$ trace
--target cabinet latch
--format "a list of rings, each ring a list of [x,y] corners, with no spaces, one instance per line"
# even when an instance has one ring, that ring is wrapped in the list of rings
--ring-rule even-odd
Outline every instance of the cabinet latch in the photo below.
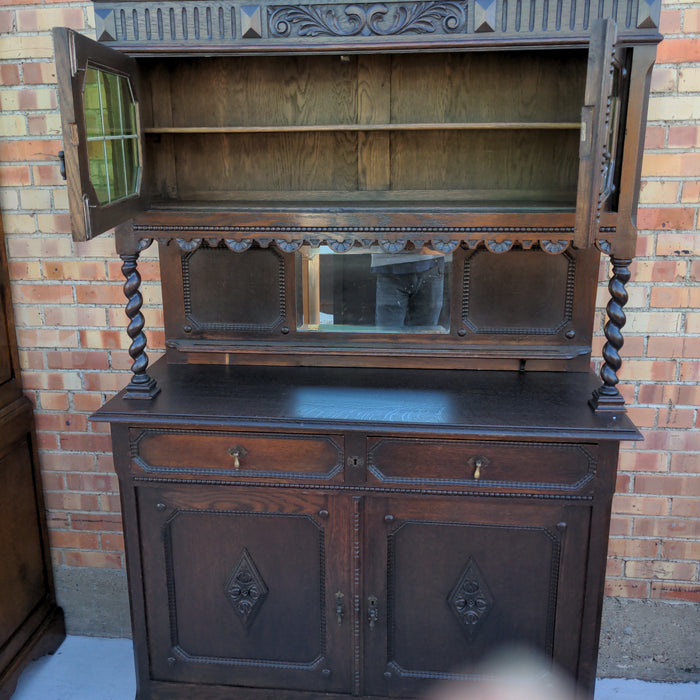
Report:
[[[367,600],[367,617],[369,624],[369,629],[374,630],[376,624],[379,620],[378,599],[374,596],[369,596]]]
[[[67,179],[66,173],[65,158],[65,154],[63,150],[58,151],[59,171],[61,176],[63,180]]]

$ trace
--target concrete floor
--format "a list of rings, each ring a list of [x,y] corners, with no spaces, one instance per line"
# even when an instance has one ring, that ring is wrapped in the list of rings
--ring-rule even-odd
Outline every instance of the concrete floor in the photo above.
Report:
[[[135,695],[135,678],[132,643],[126,639],[111,639],[76,636],[69,636],[54,655],[44,657],[32,663],[21,676],[11,700],[133,700]],[[700,683],[675,684],[646,682],[636,680],[602,679],[596,684],[595,700],[700,700]]]

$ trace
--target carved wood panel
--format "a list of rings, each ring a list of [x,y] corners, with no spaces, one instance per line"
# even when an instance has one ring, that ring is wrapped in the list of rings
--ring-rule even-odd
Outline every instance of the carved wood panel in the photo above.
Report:
[[[190,486],[179,490],[140,489],[139,506],[144,552],[149,562],[144,583],[147,604],[152,677],[164,680],[240,685],[256,687],[344,690],[349,682],[349,661],[339,652],[345,645],[337,637],[349,638],[349,624],[335,632],[334,592],[348,590],[343,572],[343,548],[339,546],[339,506],[334,499],[321,495],[285,495],[245,488],[229,494]],[[333,550],[337,565],[327,565],[328,552]]]
[[[502,644],[522,644],[539,651],[545,658],[554,659],[557,630],[564,627],[574,639],[578,633],[578,600],[562,605],[559,601],[559,586],[575,587],[582,584],[586,568],[579,563],[582,552],[575,547],[586,547],[586,523],[590,515],[588,509],[559,506],[511,506],[506,510],[496,508],[487,503],[434,501],[417,506],[397,499],[375,500],[367,504],[366,527],[370,540],[370,558],[386,561],[385,586],[381,571],[375,566],[368,577],[368,594],[377,596],[377,627],[366,632],[366,654],[367,692],[378,695],[403,696],[416,694],[436,681],[479,678],[481,664]],[[572,525],[582,529],[572,535]]]

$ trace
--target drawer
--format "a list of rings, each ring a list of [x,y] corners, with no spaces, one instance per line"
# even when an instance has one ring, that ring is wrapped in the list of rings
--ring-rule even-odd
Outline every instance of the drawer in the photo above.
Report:
[[[579,490],[595,477],[597,446],[593,444],[510,442],[506,441],[446,440],[419,440],[378,437],[368,441],[368,478],[374,481],[411,487],[472,488],[476,486],[523,488],[554,490]]]
[[[143,429],[131,428],[130,439],[132,471],[137,475],[196,480],[219,479],[229,480],[292,479],[335,482],[343,480],[343,437],[338,435],[297,435],[233,432],[209,430]]]

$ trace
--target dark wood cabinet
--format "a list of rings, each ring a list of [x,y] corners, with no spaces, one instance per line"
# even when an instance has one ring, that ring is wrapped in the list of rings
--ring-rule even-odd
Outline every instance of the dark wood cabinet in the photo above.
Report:
[[[0,220],[0,484],[0,607],[0,699],[5,700],[10,698],[21,672],[32,660],[57,649],[65,635],[62,611],[56,604],[35,432],[32,407],[28,399],[23,395],[14,326],[3,231]]]
[[[482,663],[504,645],[524,645],[577,680],[580,698],[592,696],[611,504],[619,441],[638,438],[616,386],[630,260],[633,253],[643,125],[658,32],[658,2],[592,7],[581,3],[390,2],[381,5],[190,3],[96,3],[100,45],[62,29],[55,32],[72,221],[77,239],[91,238],[113,224],[123,268],[133,376],[127,388],[94,415],[111,424],[115,463],[121,486],[140,698],[269,698],[416,697],[440,681],[478,680]],[[159,246],[167,356],[149,367],[138,270],[139,253],[157,240]],[[601,379],[589,371],[600,251],[613,262]]]

